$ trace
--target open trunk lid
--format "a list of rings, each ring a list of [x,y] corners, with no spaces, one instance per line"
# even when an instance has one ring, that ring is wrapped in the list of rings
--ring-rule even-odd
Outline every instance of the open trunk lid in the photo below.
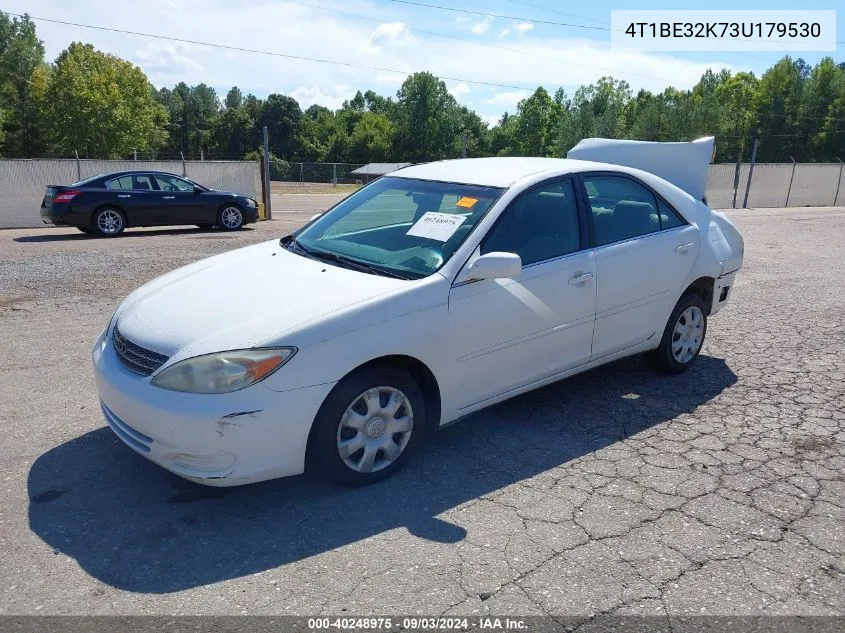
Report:
[[[708,176],[709,166],[715,151],[715,139],[711,136],[702,138],[689,142],[657,142],[596,138],[583,139],[567,153],[567,158],[608,163],[630,167],[649,172],[675,185],[691,195],[697,200],[704,199]]]

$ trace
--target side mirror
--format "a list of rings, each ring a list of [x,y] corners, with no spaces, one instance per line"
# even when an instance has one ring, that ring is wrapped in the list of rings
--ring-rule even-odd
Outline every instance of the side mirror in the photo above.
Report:
[[[480,256],[470,265],[467,271],[466,280],[472,280],[496,279],[505,278],[516,278],[521,274],[522,264],[520,256],[514,253],[500,252],[492,252]]]
[[[195,185],[193,189],[194,194],[200,194],[204,192],[204,190],[200,187],[196,185]]]

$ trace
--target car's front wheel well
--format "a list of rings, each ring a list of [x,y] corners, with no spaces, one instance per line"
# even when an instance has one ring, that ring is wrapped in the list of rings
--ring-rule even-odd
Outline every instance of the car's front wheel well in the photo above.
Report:
[[[712,305],[715,283],[715,279],[712,277],[700,277],[690,284],[681,295],[692,293],[699,295],[702,299],[707,310],[708,315]]]
[[[345,375],[337,384],[360,372],[371,369],[384,368],[397,369],[407,374],[416,382],[423,394],[426,404],[426,428],[432,430],[439,428],[441,413],[441,398],[439,385],[432,371],[421,361],[413,357],[405,355],[389,355],[373,359],[356,367]],[[313,446],[314,434],[314,425],[309,436],[306,452],[306,462],[309,461]]]
[[[426,418],[430,429],[435,429],[439,426],[441,414],[441,399],[439,385],[432,371],[421,361],[411,356],[403,355],[390,355],[377,358],[360,365],[346,375],[348,376],[363,370],[380,367],[390,367],[404,372],[413,378],[420,388],[426,400]]]

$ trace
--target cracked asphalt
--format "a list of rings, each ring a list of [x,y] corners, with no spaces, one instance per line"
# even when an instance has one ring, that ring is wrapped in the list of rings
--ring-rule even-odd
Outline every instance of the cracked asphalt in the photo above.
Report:
[[[0,614],[461,614],[585,616],[599,614],[844,615],[845,605],[845,208],[744,210],[730,212],[746,239],[746,260],[729,305],[711,321],[702,356],[692,370],[674,378],[653,373],[639,357],[621,361],[503,403],[437,434],[397,477],[367,488],[348,490],[297,477],[235,489],[207,489],[176,479],[123,446],[102,422],[90,367],[90,346],[121,298],[136,286],[172,268],[221,251],[279,236],[309,218],[313,210],[290,212],[234,235],[191,229],[131,231],[116,240],[98,240],[64,228],[0,231],[0,431]]]

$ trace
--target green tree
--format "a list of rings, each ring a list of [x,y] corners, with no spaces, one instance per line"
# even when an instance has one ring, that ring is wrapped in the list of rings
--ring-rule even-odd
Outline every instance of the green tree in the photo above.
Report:
[[[37,38],[35,26],[29,16],[11,19],[4,13],[0,12],[0,109],[8,110],[0,124],[0,132],[4,132],[5,139],[1,140],[3,150],[10,153],[27,155],[44,150],[40,131],[40,111],[38,101],[33,95],[33,80],[37,70],[44,66],[44,49],[43,42]]]
[[[758,161],[772,161],[783,160],[793,157],[797,160],[801,160],[805,157],[808,138],[802,138],[802,130],[799,117],[799,110],[804,81],[802,77],[803,65],[786,56],[762,75],[755,93],[752,106],[759,124],[757,132],[762,141],[758,151]]]
[[[833,149],[827,141],[827,136],[821,137],[822,132],[827,129],[829,135],[832,127],[828,124],[834,122],[837,117],[830,115],[836,101],[845,94],[845,72],[836,65],[832,58],[825,56],[810,72],[804,86],[799,111],[800,123],[804,133],[810,142],[807,152],[812,160],[833,160],[838,158],[829,150]],[[841,139],[839,154],[845,145],[845,139]]]
[[[354,127],[347,146],[348,158],[350,162],[358,163],[385,162],[390,158],[393,137],[395,133],[395,127],[386,115],[372,112],[364,112]]]
[[[455,138],[462,133],[458,126],[458,117],[454,116],[457,104],[454,98],[448,91],[444,82],[428,72],[417,72],[407,78],[397,93],[396,114],[397,130],[395,144],[397,151],[405,160],[415,161],[435,160],[450,157]]]
[[[133,149],[144,151],[155,150],[166,141],[167,110],[155,101],[153,88],[140,68],[115,56],[100,52],[89,44],[73,43],[57,57],[46,92],[44,110],[46,132],[55,150],[68,155],[77,149],[83,156],[116,158],[129,155]]]
[[[302,112],[297,101],[289,96],[274,93],[269,95],[267,99],[263,104],[259,122],[259,129],[267,125],[268,131],[270,148],[272,153],[286,160],[291,160],[296,158],[299,148],[299,133],[302,121]]]
[[[727,132],[724,138],[720,139],[717,145],[717,154],[721,160],[734,160],[743,155],[754,125],[756,118],[751,106],[758,86],[758,79],[751,73],[741,72],[720,84],[716,89],[716,96],[721,106],[723,129]]]
[[[519,103],[517,107],[517,116],[518,120],[515,143],[518,154],[525,156],[543,156],[546,152],[550,135],[551,116],[553,103],[551,97],[542,86],[537,88],[533,94]]]
[[[236,85],[229,90],[226,96],[224,103],[226,109],[232,110],[241,108],[243,104],[243,96],[241,91]]]

